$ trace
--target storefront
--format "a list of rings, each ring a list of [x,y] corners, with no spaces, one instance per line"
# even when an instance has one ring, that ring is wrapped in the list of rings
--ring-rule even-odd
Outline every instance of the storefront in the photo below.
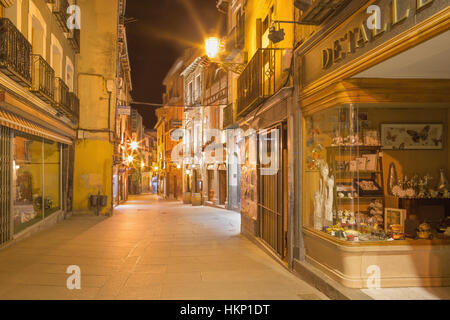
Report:
[[[241,179],[240,183],[241,189],[241,228],[244,233],[258,238],[282,260],[287,261],[288,241],[288,223],[289,219],[288,196],[288,142],[287,132],[288,127],[287,116],[292,104],[292,88],[282,88],[279,92],[264,102],[259,111],[251,118],[247,118],[241,123],[241,140],[239,140],[241,165]],[[242,123],[248,123],[252,126],[242,125]]]
[[[299,210],[297,235],[304,249],[304,262],[298,256],[294,266],[307,262],[347,287],[366,289],[374,272],[379,275],[381,287],[424,286],[448,286],[450,281],[450,186],[447,180],[450,174],[450,95],[450,72],[448,63],[450,32],[448,1],[405,1],[401,3],[389,1],[370,1],[313,45],[301,47],[296,54],[300,57],[299,112],[302,118],[301,139],[302,159],[298,159],[302,185],[299,195],[302,200]],[[367,6],[377,4],[381,13],[381,28],[371,30],[367,28]]]
[[[15,238],[33,226],[53,218],[57,219],[64,218],[64,212],[71,207],[70,199],[72,198],[70,184],[69,151],[70,139],[64,137],[5,109],[0,109],[1,159],[1,196],[0,245]]]

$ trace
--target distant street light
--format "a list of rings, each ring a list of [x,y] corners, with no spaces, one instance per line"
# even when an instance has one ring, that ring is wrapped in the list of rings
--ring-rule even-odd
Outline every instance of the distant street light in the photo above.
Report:
[[[131,150],[136,151],[138,149],[139,145],[137,141],[132,141],[130,144],[130,146]]]
[[[219,53],[220,51],[220,40],[216,37],[210,37],[205,40],[205,48],[207,56],[212,59],[216,57]]]
[[[134,161],[134,157],[131,155],[130,154],[127,158],[127,161],[128,165],[132,163]]]

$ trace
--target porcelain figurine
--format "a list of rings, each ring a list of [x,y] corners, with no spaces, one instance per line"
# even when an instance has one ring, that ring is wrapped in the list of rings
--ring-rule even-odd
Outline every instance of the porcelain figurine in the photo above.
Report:
[[[322,230],[323,226],[322,212],[323,204],[321,195],[319,191],[314,194],[314,228],[317,230]]]

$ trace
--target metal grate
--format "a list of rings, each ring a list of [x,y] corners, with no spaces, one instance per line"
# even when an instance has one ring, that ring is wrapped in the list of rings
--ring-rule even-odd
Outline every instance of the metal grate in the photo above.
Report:
[[[0,126],[0,245],[5,243],[10,240],[11,232],[11,170],[12,166],[11,157],[11,131],[8,127]]]
[[[258,202],[260,225],[260,236],[269,246],[273,248],[282,259],[284,258],[285,245],[283,241],[283,216],[284,212],[283,199],[284,192],[283,187],[282,150],[283,147],[281,138],[282,127],[278,126],[272,129],[278,130],[278,134],[274,134],[274,131],[269,131],[261,134],[261,139],[267,140],[267,155],[273,155],[277,154],[276,159],[271,157],[273,160],[266,165],[259,164],[258,175],[258,179],[259,193]],[[274,167],[272,162],[274,160],[278,162]],[[262,152],[260,144],[260,153]]]

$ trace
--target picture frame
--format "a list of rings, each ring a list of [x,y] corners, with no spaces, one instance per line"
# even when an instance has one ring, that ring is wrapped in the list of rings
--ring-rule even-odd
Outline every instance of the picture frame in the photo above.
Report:
[[[376,154],[363,154],[362,157],[365,158],[366,158],[366,163],[365,170],[368,171],[377,171],[378,157],[378,155]]]
[[[443,150],[444,129],[444,125],[441,123],[382,123],[380,128],[382,149],[387,150]]]
[[[363,157],[359,158],[356,158],[357,164],[357,170],[361,171],[365,171],[367,170],[366,166],[367,162],[367,158]]]
[[[405,225],[406,215],[407,211],[405,209],[389,208],[385,208],[384,220],[385,222],[385,232],[389,232],[391,224],[392,225],[401,225],[402,229],[401,233],[404,233],[405,229]]]

